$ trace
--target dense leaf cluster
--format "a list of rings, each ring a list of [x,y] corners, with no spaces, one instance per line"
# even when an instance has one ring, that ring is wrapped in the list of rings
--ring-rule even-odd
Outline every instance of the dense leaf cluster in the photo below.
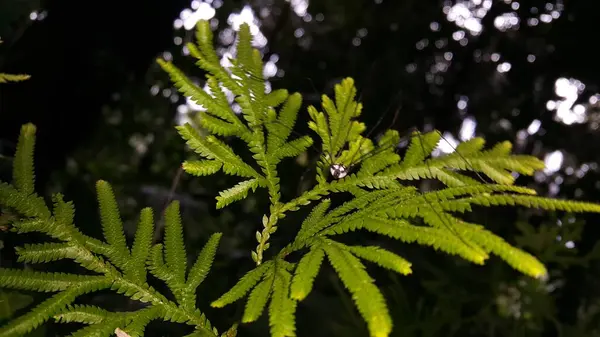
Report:
[[[340,238],[341,234],[363,230],[399,241],[427,246],[481,265],[493,254],[524,274],[537,278],[546,277],[546,268],[532,255],[511,245],[479,224],[470,223],[458,217],[476,206],[520,206],[575,212],[600,212],[600,205],[539,197],[534,190],[514,185],[513,171],[529,176],[544,166],[536,157],[511,154],[511,143],[504,142],[485,150],[483,138],[475,138],[459,145],[454,153],[435,157],[431,155],[440,140],[439,132],[415,133],[403,159],[393,150],[400,137],[396,131],[389,130],[376,142],[362,135],[366,127],[358,120],[363,106],[355,100],[356,92],[353,80],[349,78],[336,85],[334,99],[322,96],[321,110],[309,106],[310,127],[317,135],[323,149],[317,168],[316,182],[311,188],[289,201],[282,200],[278,166],[283,159],[298,156],[315,142],[309,135],[291,139],[302,101],[301,95],[281,89],[268,92],[261,78],[263,65],[260,53],[251,47],[251,35],[248,25],[241,25],[237,47],[237,58],[229,60],[232,65],[225,68],[214,49],[209,23],[202,21],[197,26],[197,44],[187,45],[198,66],[206,71],[207,90],[202,89],[170,62],[157,60],[180,91],[204,107],[192,123],[177,127],[180,134],[200,159],[183,162],[183,169],[194,176],[208,176],[220,172],[241,178],[239,183],[220,192],[217,198],[217,208],[226,207],[260,188],[268,190],[270,205],[256,234],[257,245],[250,255],[256,263],[232,288],[212,303],[212,307],[222,307],[248,296],[241,322],[255,322],[267,307],[272,336],[295,336],[297,303],[308,297],[325,258],[333,268],[351,295],[372,336],[389,336],[393,323],[384,297],[362,262],[371,262],[402,275],[411,274],[411,263],[402,256],[378,246],[345,244]],[[116,202],[110,185],[102,180],[96,183],[104,241],[82,234],[73,223],[74,207],[59,194],[54,196],[52,209],[34,191],[33,167],[34,127],[26,124],[22,130],[14,163],[13,182],[0,184],[0,204],[3,214],[9,214],[11,229],[19,233],[42,232],[52,239],[47,242],[26,245],[17,249],[21,263],[40,263],[71,259],[90,272],[79,274],[65,274],[15,269],[0,269],[0,287],[56,293],[32,310],[1,328],[2,335],[22,335],[51,318],[61,322],[76,322],[88,325],[73,335],[109,336],[113,333],[132,336],[143,335],[147,323],[156,319],[189,324],[196,328],[192,336],[217,335],[217,331],[196,305],[196,289],[208,274],[220,237],[218,233],[211,237],[192,267],[188,269],[178,205],[175,201],[165,211],[164,243],[153,243],[154,221],[152,209],[142,209],[132,247],[128,247]],[[112,312],[96,306],[74,303],[78,296],[103,289],[110,289],[147,305],[134,312]],[[291,242],[283,242],[281,250],[268,257],[266,253],[287,213],[315,204]],[[443,184],[444,188],[424,193],[405,182],[420,179],[435,179]],[[226,137],[237,137],[246,144],[253,161],[248,162],[227,143]],[[166,284],[173,298],[159,292],[147,283],[148,272]],[[350,170],[348,175],[331,175],[333,166]],[[339,194],[350,196],[349,200],[337,204],[333,199]],[[491,181],[483,183],[468,176],[469,171]],[[225,335],[235,335],[235,325]],[[289,257],[293,253],[300,258],[295,260]],[[206,130],[208,135],[202,135],[199,128]]]

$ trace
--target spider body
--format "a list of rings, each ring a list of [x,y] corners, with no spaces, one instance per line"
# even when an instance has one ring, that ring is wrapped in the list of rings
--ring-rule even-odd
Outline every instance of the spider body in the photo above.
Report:
[[[333,178],[336,179],[340,179],[344,178],[347,174],[348,173],[348,169],[345,165],[341,164],[332,164],[330,167],[330,172]]]

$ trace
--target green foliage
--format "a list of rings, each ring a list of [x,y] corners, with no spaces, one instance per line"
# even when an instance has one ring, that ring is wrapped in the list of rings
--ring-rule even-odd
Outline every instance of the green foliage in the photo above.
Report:
[[[249,295],[242,321],[246,323],[258,319],[269,302],[269,320],[272,336],[295,336],[295,305],[310,293],[322,262],[326,258],[350,293],[372,336],[388,336],[392,330],[392,321],[383,295],[365,269],[362,261],[367,261],[404,275],[411,273],[411,264],[399,255],[375,246],[348,245],[338,241],[336,236],[344,233],[365,230],[408,243],[415,242],[482,265],[493,253],[524,274],[543,279],[548,274],[544,265],[528,253],[511,245],[482,226],[461,220],[456,215],[472,211],[473,206],[519,206],[573,212],[600,212],[600,205],[539,197],[534,190],[514,185],[514,172],[528,176],[545,166],[536,157],[511,154],[511,143],[504,142],[485,150],[483,138],[475,138],[459,145],[454,153],[433,158],[432,153],[440,140],[440,132],[415,133],[403,159],[392,150],[400,135],[391,129],[376,143],[361,135],[366,126],[357,120],[362,110],[362,104],[355,101],[356,91],[353,80],[348,77],[335,87],[335,98],[322,97],[322,112],[311,106],[307,109],[310,117],[309,126],[319,137],[324,152],[317,166],[316,186],[289,201],[281,201],[278,166],[282,159],[299,155],[314,143],[308,135],[289,141],[301,104],[301,96],[282,89],[267,93],[262,77],[263,65],[258,51],[251,48],[251,37],[248,25],[241,25],[237,46],[238,54],[229,67],[222,66],[212,44],[213,36],[208,22],[202,21],[197,25],[197,43],[187,46],[199,67],[206,71],[206,82],[210,91],[204,91],[172,63],[159,59],[158,63],[170,76],[179,91],[204,107],[196,120],[209,134],[203,137],[190,123],[177,128],[190,148],[203,159],[183,163],[184,171],[197,176],[211,175],[220,171],[243,179],[240,183],[220,193],[216,200],[218,209],[245,198],[252,189],[267,188],[272,206],[262,219],[262,228],[256,232],[257,248],[250,254],[258,266],[246,274],[227,292],[211,304],[215,307],[222,307]],[[279,222],[287,214],[320,199],[303,223],[294,240],[268,260],[265,255]],[[223,137],[237,137],[246,143],[255,162],[247,162],[226,143]],[[444,188],[424,193],[402,182],[433,178],[444,184]],[[331,164],[350,168],[360,156],[365,158],[354,173],[331,180],[328,173]],[[350,193],[354,198],[332,209],[330,198],[339,193]],[[242,112],[238,117],[226,99],[223,89],[231,91]],[[487,177],[492,182],[482,183],[470,177],[468,171]],[[284,260],[293,252],[305,253],[297,263]]]
[[[151,244],[155,229],[152,209],[146,208],[141,211],[139,223],[131,249],[127,245],[117,204],[111,187],[106,181],[98,181],[96,185],[103,233],[105,241],[96,239],[80,232],[74,224],[74,206],[59,194],[53,195],[53,207],[49,208],[41,197],[34,192],[33,157],[35,127],[29,124],[22,127],[14,162],[13,184],[0,183],[0,206],[3,213],[17,214],[11,220],[12,231],[21,234],[35,232],[46,234],[52,241],[24,245],[17,248],[19,261],[25,263],[42,263],[70,259],[89,271],[80,275],[23,269],[0,268],[0,287],[24,291],[49,292],[53,295],[26,313],[0,328],[0,336],[20,336],[32,330],[51,318],[63,323],[76,322],[87,325],[71,336],[110,336],[118,329],[129,336],[143,336],[146,325],[151,321],[158,319],[187,324],[195,327],[197,336],[217,336],[218,332],[196,306],[196,289],[206,277],[213,261],[221,234],[214,234],[204,247],[190,271],[186,273],[186,257],[178,202],[169,204],[165,213],[165,229],[164,250],[162,244]],[[129,312],[111,312],[96,306],[73,304],[79,295],[109,289],[145,304],[144,308]],[[147,271],[167,284],[176,301],[170,300],[147,283]],[[234,336],[233,330],[222,336]]]

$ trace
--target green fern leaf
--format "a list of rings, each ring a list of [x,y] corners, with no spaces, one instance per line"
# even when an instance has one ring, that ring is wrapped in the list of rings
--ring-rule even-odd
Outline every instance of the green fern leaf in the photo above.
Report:
[[[177,284],[185,284],[185,276],[187,269],[187,260],[183,238],[183,229],[181,223],[179,207],[179,201],[173,201],[165,210],[165,236],[164,240],[165,254],[165,259],[166,265],[174,277]]]
[[[68,337],[107,337],[111,336],[118,326],[124,324],[128,321],[129,317],[125,316],[110,321],[104,324],[100,325],[95,325],[87,326],[74,332]]]
[[[164,314],[162,310],[158,307],[149,307],[135,312],[131,319],[130,323],[126,325],[124,331],[128,332],[130,337],[138,337],[143,336],[147,325],[153,320],[160,318],[160,316]]]
[[[34,182],[33,161],[36,127],[32,124],[27,124],[22,126],[17,145],[17,150],[14,158],[13,171],[13,184],[18,190],[25,194],[30,194],[34,193]],[[0,74],[0,83],[2,83],[2,74]]]
[[[392,322],[383,296],[365,270],[365,268],[356,257],[346,250],[340,248],[341,245],[328,240],[323,246],[329,260],[336,271],[345,287],[350,291],[360,313],[367,323],[370,335],[374,337],[381,337],[388,336],[392,329]]]
[[[289,94],[287,90],[285,89],[276,89],[266,94],[264,98],[266,105],[272,107],[276,107],[282,104],[287,99],[288,99]]]
[[[271,327],[271,336],[276,337],[295,336],[295,311],[297,302],[289,298],[290,285],[291,281],[291,274],[286,270],[282,268],[277,268],[274,275],[273,290],[272,298],[270,303],[269,312],[269,324]]]
[[[211,175],[217,172],[221,169],[222,163],[218,161],[214,160],[202,160],[200,161],[185,161],[182,166],[185,171],[189,174],[197,176],[206,176]]]
[[[277,148],[273,153],[272,157],[275,162],[279,162],[281,159],[289,157],[295,157],[301,154],[307,150],[313,144],[313,140],[308,136],[304,136],[304,137],[296,139],[290,142],[286,143],[280,147]]]
[[[297,120],[298,112],[302,104],[302,95],[295,93],[288,97],[280,111],[276,122],[270,122],[266,124],[267,130],[268,131],[267,146],[269,153],[272,153],[278,149],[289,137]],[[275,106],[278,104],[273,104],[270,106]],[[285,93],[287,96],[287,91]]]
[[[174,276],[167,267],[164,262],[163,255],[163,244],[156,244],[151,248],[150,258],[148,262],[148,266],[151,273],[156,277],[161,280],[166,282],[168,286],[172,289],[176,286]]]
[[[170,62],[159,59],[157,59],[157,62],[164,71],[168,73],[176,88],[184,95],[191,98],[195,102],[204,107],[214,115],[224,118],[224,117],[232,114],[229,106],[220,104],[207,93],[196,85],[179,69]]]
[[[411,263],[398,255],[376,246],[350,246],[348,248],[351,253],[358,257],[375,263],[385,268],[395,271],[400,274],[407,275],[412,273],[411,267]]]
[[[261,176],[251,167],[248,164],[244,163],[240,157],[233,153],[232,149],[212,136],[202,138],[192,126],[186,123],[185,125],[177,128],[181,136],[187,140],[187,144],[198,154],[208,159],[218,160],[223,163],[223,171],[228,174],[233,175],[238,175],[244,177],[252,177],[257,178]]]
[[[107,182],[101,180],[96,183],[96,185],[100,210],[101,221],[103,232],[108,244],[114,249],[116,250],[116,254],[113,255],[111,261],[118,266],[126,270],[126,265],[130,257],[130,252],[126,245],[126,242],[123,227],[118,208],[112,189]]]
[[[544,265],[537,259],[528,253],[510,245],[503,239],[480,227],[463,221],[457,221],[459,225],[466,237],[475,242],[488,251],[500,257],[515,269],[525,274],[535,278],[542,278],[547,277],[547,271]]]
[[[237,283],[237,284],[219,298],[211,303],[211,307],[223,307],[228,304],[232,303],[243,297],[246,293],[256,285],[265,273],[269,272],[273,267],[273,261],[268,261],[258,266],[254,269],[243,276]]]
[[[43,323],[67,305],[73,302],[77,296],[90,292],[99,290],[110,286],[110,280],[103,279],[97,282],[90,282],[86,284],[82,284],[77,286],[72,286],[48,299],[43,302],[25,314],[13,320],[0,328],[0,336],[6,337],[21,336],[31,331]]]
[[[374,217],[364,217],[356,220],[348,221],[343,221],[330,227],[321,233],[324,235],[329,235],[340,234],[359,229],[363,229],[383,235],[409,243],[416,242],[422,245],[431,246],[437,249],[453,255],[458,255],[467,260],[477,264],[482,264],[489,256],[479,249],[475,250],[470,246],[465,245],[462,241],[445,229],[431,228],[420,226],[415,226],[403,220],[392,220]]]
[[[304,255],[297,265],[291,286],[291,291],[290,298],[300,301],[304,299],[311,291],[313,286],[314,280],[317,275],[324,257],[324,252],[320,244],[313,245],[308,253]]]
[[[313,209],[306,219],[303,221],[300,229],[294,242],[303,242],[309,237],[316,233],[324,227],[321,226],[317,227],[318,224],[320,224],[324,217],[326,212],[329,208],[331,204],[331,199],[324,199],[323,201],[313,208]],[[325,220],[325,225],[329,224]]]
[[[30,75],[24,74],[12,74],[0,73],[0,83],[17,82],[19,82],[24,81],[30,78]]]
[[[272,274],[264,278],[251,292],[248,299],[244,312],[242,319],[242,323],[247,323],[252,322],[256,320],[261,316],[265,306],[267,302],[270,297],[272,289],[274,285],[275,277],[276,275]]]
[[[214,233],[209,239],[203,248],[191,269],[187,278],[186,291],[191,294],[195,294],[196,289],[204,280],[208,274],[212,265],[220,239],[222,235],[221,233]]]
[[[36,195],[30,195],[26,193],[18,191],[17,189],[12,186],[5,183],[0,183],[0,203],[6,207],[12,208],[17,212],[29,218],[36,218],[46,220],[50,218],[51,214],[43,199]]]
[[[254,192],[259,185],[260,185],[260,181],[257,179],[252,179],[241,182],[237,184],[233,187],[229,189],[219,192],[219,196],[217,198],[217,203],[216,208],[220,209],[232,203],[246,198],[250,189]]]
[[[75,287],[96,284],[103,281],[107,282],[110,280],[103,276],[93,276],[59,273],[50,273],[13,269],[2,268],[0,271],[0,286],[6,288],[44,292],[53,292],[66,290],[71,287]]]
[[[26,263],[41,263],[55,261],[67,258],[73,258],[76,256],[77,250],[75,246],[63,243],[45,243],[41,244],[26,244],[22,247],[16,247],[16,251],[18,255],[18,261]]]
[[[200,111],[197,118],[201,126],[209,131],[213,134],[221,136],[230,136],[239,135],[240,131],[239,126],[234,124],[212,116],[206,112]]]
[[[430,155],[437,145],[440,139],[440,134],[436,132],[432,132],[422,135],[417,131],[415,131],[412,136],[410,144],[403,160],[400,166],[404,168],[409,167],[414,167],[423,162],[426,157]]]
[[[122,279],[118,279],[113,282],[111,289],[132,299],[144,303],[150,302],[154,304],[159,304],[164,303],[169,301],[163,295],[159,293],[151,287],[144,283],[144,287],[134,283],[128,282]]]
[[[140,214],[140,218],[131,252],[131,258],[130,267],[126,276],[139,283],[146,283],[146,262],[151,249],[152,242],[154,231],[154,226],[153,213],[151,208],[143,208]]]
[[[56,321],[62,323],[69,323],[76,322],[74,323],[93,324],[98,324],[103,322],[112,315],[115,314],[99,307],[95,306],[83,305],[76,304],[74,305],[68,305],[60,312],[53,316]]]

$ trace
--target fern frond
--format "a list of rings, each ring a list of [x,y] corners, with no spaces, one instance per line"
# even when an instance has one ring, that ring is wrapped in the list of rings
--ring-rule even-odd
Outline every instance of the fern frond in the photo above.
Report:
[[[91,325],[80,329],[70,335],[69,337],[100,337],[111,336],[112,332],[115,331],[118,326],[125,324],[131,320],[131,316],[127,315],[123,315],[116,317],[112,320],[110,320],[103,324]]]
[[[199,160],[201,161],[195,160],[197,161],[186,161],[181,165],[186,173],[197,176],[206,176],[211,175],[217,172],[221,169],[222,163],[218,161],[214,160]]]
[[[317,275],[324,257],[324,252],[320,244],[318,243],[311,247],[309,252],[305,255],[302,258],[297,265],[294,276],[292,280],[290,298],[300,301],[304,299],[311,291],[313,286],[314,280]]]
[[[296,241],[304,241],[310,236],[316,233],[325,226],[332,222],[323,224],[317,228],[314,228],[324,219],[325,213],[329,208],[331,204],[331,199],[325,199],[316,206],[313,209],[306,219],[302,222],[301,227],[297,235]]]
[[[284,143],[289,137],[296,122],[299,110],[302,104],[302,98],[300,94],[296,93],[288,96],[275,121],[267,121],[266,126],[268,132],[267,141],[267,148],[269,153],[273,153],[284,144]],[[276,106],[278,102],[276,100],[272,106]],[[283,98],[283,93],[281,93],[279,99]],[[287,91],[285,91],[286,97],[287,95]]]
[[[12,209],[28,218],[34,218],[46,220],[50,218],[51,214],[43,199],[35,194],[32,195],[19,191],[14,187],[5,183],[0,183],[0,203],[4,206]]]
[[[536,170],[545,168],[543,162],[533,156],[510,155],[511,144],[507,142],[497,145],[490,150],[482,151],[484,143],[483,139],[477,138],[471,140],[457,151],[434,158],[426,159],[430,155],[442,136],[437,130],[423,135],[417,132],[414,133],[411,143],[403,161],[398,165],[393,166],[386,170],[384,175],[390,175],[403,180],[428,179],[437,179],[448,186],[460,186],[477,182],[467,177],[454,173],[450,170],[472,171],[484,174],[496,183],[513,185],[514,179],[511,173],[516,172],[526,175],[531,175]]]
[[[263,276],[266,273],[270,272],[273,267],[273,261],[269,261],[259,265],[254,269],[243,276],[229,291],[224,294],[218,299],[212,302],[211,305],[213,307],[224,307],[225,305],[233,303],[241,298],[256,285]]]
[[[21,336],[31,331],[46,321],[76,299],[77,296],[90,292],[96,291],[110,286],[110,280],[104,279],[96,282],[92,282],[76,286],[72,286],[48,299],[38,305],[25,314],[11,321],[0,328],[0,335],[6,337]]]
[[[110,283],[109,279],[103,276],[94,276],[58,273],[50,273],[25,270],[1,268],[0,271],[0,287],[7,288],[44,292],[54,292],[66,290],[72,287],[79,287],[89,285],[95,285],[102,282],[106,282]]]
[[[548,210],[558,210],[570,212],[600,212],[600,205],[591,203],[577,201],[553,199],[535,196],[517,195],[503,195],[498,194],[494,195],[485,195],[457,200],[460,201],[465,201],[474,204],[486,206],[490,206],[511,205],[509,206],[519,205],[531,208],[536,208]]]
[[[159,304],[163,303],[168,302],[165,296],[159,293],[154,289],[146,284],[141,285],[130,282],[123,279],[116,279],[111,286],[111,290],[114,290],[116,293],[125,295],[133,300],[139,301],[143,303],[147,303],[150,302],[154,304]]]
[[[17,149],[14,157],[13,172],[13,184],[19,191],[25,194],[30,194],[34,193],[34,182],[33,161],[36,127],[32,124],[26,124],[22,126],[17,145]],[[2,74],[0,74],[0,83],[2,83]]]
[[[214,233],[209,239],[198,256],[188,275],[186,285],[186,292],[190,294],[195,294],[196,289],[204,280],[208,274],[212,265],[220,239],[222,235],[221,233]],[[191,297],[195,299],[195,296]]]
[[[31,76],[26,74],[12,74],[0,73],[0,83],[17,82],[28,80]]]
[[[125,276],[137,282],[142,283],[146,283],[146,262],[151,249],[151,247],[154,231],[154,226],[153,213],[151,208],[143,208],[140,214],[140,218],[131,251],[131,256],[130,267]]]
[[[515,269],[525,274],[535,278],[543,278],[547,276],[547,271],[544,265],[538,259],[526,252],[510,245],[505,240],[489,231],[477,226],[460,220],[459,225],[465,236],[482,247],[488,252],[492,253],[500,257]]]
[[[16,247],[15,249],[18,255],[18,261],[28,263],[42,263],[60,260],[63,259],[76,259],[78,254],[77,247],[71,244],[59,243],[45,243],[41,244],[26,244],[22,247]]]
[[[276,337],[295,336],[295,311],[297,302],[289,298],[289,294],[291,281],[291,276],[289,272],[283,268],[276,268],[274,275],[273,292],[269,308],[269,324],[271,328],[271,336]]]
[[[148,262],[148,269],[157,278],[165,282],[175,297],[178,303],[182,304],[188,300],[185,295],[185,284],[179,281],[176,274],[172,272],[170,268],[165,264],[164,259],[163,244],[156,244],[151,248],[150,258]]]
[[[129,261],[130,257],[130,252],[126,244],[125,235],[123,229],[123,225],[119,213],[118,206],[111,187],[107,182],[100,180],[96,184],[98,198],[100,210],[101,221],[103,232],[107,242],[116,252],[111,258],[111,262],[127,271],[126,265]]]
[[[313,140],[309,136],[305,136],[286,143],[280,147],[275,150],[272,155],[274,162],[278,163],[281,159],[289,157],[295,157],[301,154],[307,150],[313,144]]]
[[[358,257],[375,263],[384,268],[389,269],[403,275],[407,275],[412,273],[411,267],[411,263],[398,255],[376,246],[350,246],[348,248],[351,253]]]
[[[138,337],[143,336],[147,325],[153,320],[161,318],[164,313],[162,309],[158,307],[149,307],[137,311],[132,315],[130,323],[126,325],[124,331],[128,332],[130,337]]]
[[[366,217],[351,221],[344,221],[334,225],[322,232],[323,235],[333,235],[363,229],[383,235],[409,243],[416,242],[422,245],[429,246],[453,255],[458,255],[467,260],[477,264],[483,264],[488,257],[487,254],[479,249],[473,249],[472,246],[468,246],[449,231],[442,229],[419,226],[415,226],[403,220],[392,220],[374,217]]]
[[[217,196],[217,203],[216,208],[219,209],[224,207],[232,203],[246,198],[250,190],[255,191],[259,187],[260,183],[260,179],[252,179],[241,182],[237,184],[233,187],[229,189],[219,192],[219,196]]]
[[[204,107],[214,115],[234,123],[234,118],[239,120],[230,109],[229,105],[220,104],[215,100],[206,92],[195,84],[178,68],[171,63],[157,58],[157,62],[165,72],[167,72],[175,86],[180,92],[191,99],[198,104]]]
[[[287,99],[288,99],[289,94],[287,90],[285,89],[276,89],[266,94],[264,98],[266,105],[274,108],[282,104]],[[283,112],[280,114],[285,115]],[[300,98],[301,100],[301,95]]]
[[[202,127],[214,134],[221,136],[231,136],[240,135],[239,127],[234,124],[212,116],[206,112],[201,111],[198,115],[197,119]]]
[[[217,160],[223,163],[223,171],[227,174],[253,178],[257,178],[262,177],[252,167],[245,163],[243,161],[240,157],[235,154],[231,148],[220,141],[216,137],[209,136],[203,139],[192,126],[186,123],[184,126],[176,127],[183,138],[187,140],[187,144],[198,154],[208,159]]]
[[[58,313],[53,316],[56,321],[62,323],[73,323],[94,324],[98,324],[103,322],[110,316],[115,314],[111,312],[96,306],[75,304],[73,305],[69,305],[64,308]]]
[[[164,239],[165,255],[165,259],[166,265],[174,277],[176,282],[179,284],[184,284],[187,267],[187,260],[183,238],[183,229],[181,223],[179,207],[179,201],[173,201],[165,210],[165,235]]]
[[[328,258],[345,287],[349,290],[356,305],[361,315],[367,323],[370,335],[374,337],[381,337],[388,336],[392,328],[392,323],[386,303],[379,289],[375,286],[373,281],[367,273],[364,267],[357,258],[345,249],[339,248],[343,246],[327,239],[323,245],[323,248]]]
[[[256,320],[261,316],[265,306],[271,295],[272,290],[274,285],[275,278],[275,274],[271,273],[271,275],[266,277],[251,291],[247,301],[242,319],[242,323],[247,323],[252,322]]]
[[[41,197],[25,192],[29,187],[19,189],[4,183],[0,183],[0,206],[15,213],[12,224],[17,233],[41,232],[61,241],[26,245],[16,249],[21,261],[41,263],[67,258],[72,259],[81,266],[103,275],[86,275],[36,272],[32,271],[0,268],[0,287],[43,292],[59,292],[24,315],[13,320],[0,329],[0,336],[19,336],[25,334],[55,315],[59,321],[85,321],[91,325],[75,332],[72,336],[108,336],[119,326],[141,335],[145,326],[151,319],[158,318],[194,325],[198,331],[205,331],[212,336],[218,335],[217,330],[212,327],[206,316],[194,307],[193,291],[186,293],[183,288],[185,284],[186,260],[177,205],[168,207],[166,217],[166,248],[167,266],[160,266],[167,270],[165,278],[180,281],[171,283],[171,289],[178,299],[183,297],[187,306],[178,306],[146,283],[146,262],[154,231],[152,211],[148,208],[142,210],[131,253],[126,243],[120,216],[112,190],[108,183],[99,180],[97,186],[101,220],[105,238],[108,244],[83,234],[74,226],[74,208],[72,203],[64,201],[61,194],[53,194],[53,216]],[[151,304],[144,309],[129,313],[109,313],[87,308],[70,306],[80,295],[109,288],[136,301]],[[206,276],[210,263],[203,262],[197,268],[191,282],[196,285]],[[201,260],[211,260],[219,240],[212,239]],[[17,184],[24,186],[27,179],[19,178]],[[121,269],[123,274],[105,259],[106,257]],[[162,248],[157,244],[160,259],[162,263]],[[20,170],[27,170],[28,164],[22,164]],[[102,323],[98,323],[102,315],[106,316]],[[22,146],[20,156],[24,156],[25,151]]]

